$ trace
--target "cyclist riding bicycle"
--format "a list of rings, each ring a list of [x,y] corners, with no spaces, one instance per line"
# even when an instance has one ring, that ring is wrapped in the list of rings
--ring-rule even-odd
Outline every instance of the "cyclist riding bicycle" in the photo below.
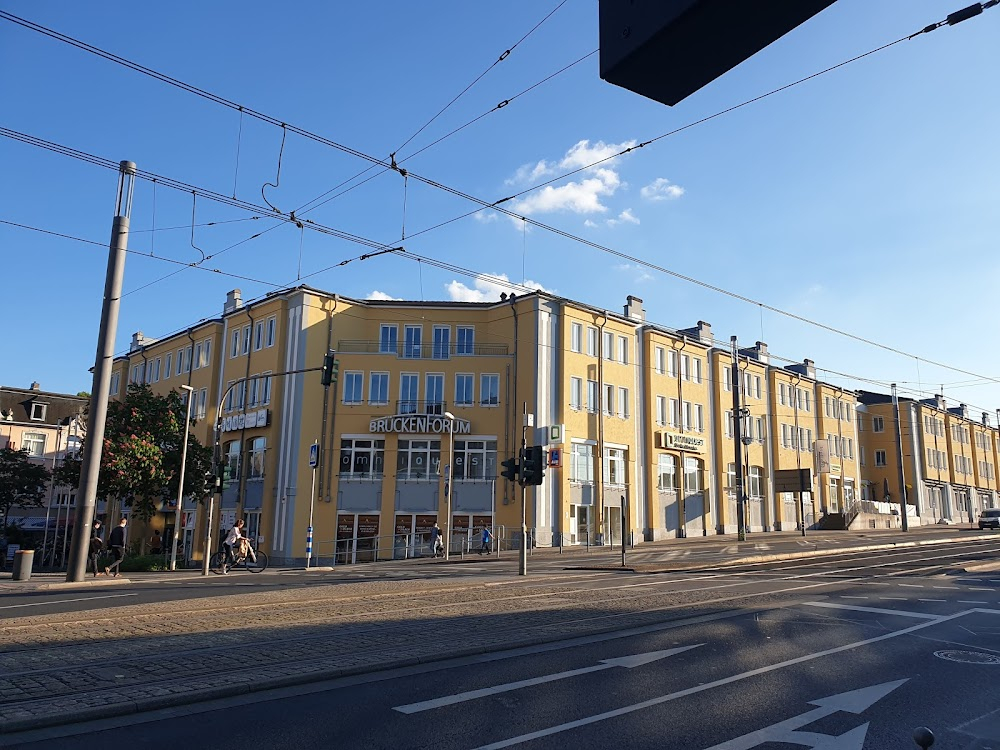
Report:
[[[246,522],[242,519],[238,519],[227,535],[223,545],[225,552],[225,558],[223,566],[223,573],[228,574],[230,566],[234,564],[236,560],[234,552],[234,547],[241,539],[245,539],[242,534],[242,529]]]

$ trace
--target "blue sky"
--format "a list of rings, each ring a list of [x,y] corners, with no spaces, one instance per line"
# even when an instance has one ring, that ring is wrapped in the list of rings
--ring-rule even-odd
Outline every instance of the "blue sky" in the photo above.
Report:
[[[823,379],[849,387],[877,387],[847,376],[900,383],[905,392],[944,390],[947,399],[992,412],[1000,405],[1000,357],[994,345],[994,300],[1000,289],[1000,156],[992,132],[1000,118],[995,71],[1000,68],[1000,7],[966,22],[919,37],[504,204],[531,218],[654,264],[906,353],[898,355],[746,303],[489,211],[422,233],[477,206],[413,178],[405,181],[405,230],[413,239],[402,240],[404,179],[391,170],[305,214],[307,203],[370,165],[355,157],[289,133],[284,143],[279,187],[266,189],[271,204],[335,228],[484,274],[476,279],[390,255],[321,270],[367,251],[365,247],[285,223],[251,241],[226,249],[277,222],[200,198],[192,238],[192,195],[142,181],[137,184],[129,249],[129,255],[116,350],[125,351],[134,330],[156,338],[220,313],[227,290],[238,287],[251,299],[274,287],[194,268],[157,282],[176,268],[161,257],[189,263],[213,254],[204,267],[281,285],[305,282],[346,296],[437,300],[497,298],[493,274],[616,311],[631,293],[644,299],[649,320],[678,328],[709,320],[719,339],[765,340],[779,360],[814,359]],[[918,31],[966,4],[928,0],[842,0],[701,91],[671,109],[599,80],[596,53],[411,159],[411,154],[598,48],[597,0],[569,0],[404,148],[414,133],[558,5],[558,1],[301,3],[282,8],[260,2],[47,4],[4,0],[0,8],[381,159],[396,151],[404,168],[491,202]],[[133,160],[141,169],[261,205],[261,186],[275,180],[283,131],[11,23],[0,19],[0,125],[111,160]],[[106,263],[105,249],[0,223],[0,275],[7,312],[0,383],[59,391],[89,390]],[[107,244],[117,173],[0,137],[0,219]]]

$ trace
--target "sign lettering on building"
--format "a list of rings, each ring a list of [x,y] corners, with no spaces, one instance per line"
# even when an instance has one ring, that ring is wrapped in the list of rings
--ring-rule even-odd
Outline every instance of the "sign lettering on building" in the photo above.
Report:
[[[221,425],[221,432],[228,432],[243,430],[243,429],[260,428],[268,426],[269,422],[269,409],[261,409],[261,410],[234,415],[223,418]]]
[[[665,444],[665,448],[670,449],[698,452],[704,451],[706,442],[704,438],[698,437],[691,435],[668,432],[664,432]]]
[[[432,415],[396,415],[392,416],[370,420],[370,433],[415,433],[419,434],[436,433],[445,434],[451,432],[453,421],[442,416]],[[459,434],[471,434],[471,424],[468,420],[454,419],[454,433]]]

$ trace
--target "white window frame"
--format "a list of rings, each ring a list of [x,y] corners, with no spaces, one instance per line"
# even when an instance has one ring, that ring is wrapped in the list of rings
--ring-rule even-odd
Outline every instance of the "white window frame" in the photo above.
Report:
[[[885,431],[884,421],[884,417],[878,415],[874,415],[872,425],[873,423],[873,433],[881,433]]]
[[[629,389],[626,387],[618,387],[617,391],[618,395],[618,416],[622,419],[629,419],[631,414],[630,407],[630,398]]]
[[[500,406],[499,391],[499,387],[500,377],[498,373],[482,373],[480,376],[480,394],[479,405],[488,408],[496,408]],[[495,382],[496,386],[496,390],[495,403],[491,400],[488,404],[484,402],[484,398],[487,394],[487,390],[486,386],[487,382]],[[488,390],[492,392],[492,386]]]
[[[398,355],[399,351],[399,328],[398,324],[393,324],[381,323],[379,331],[379,353],[384,354],[391,354]]]
[[[572,352],[578,353],[582,353],[583,337],[583,327],[581,323],[577,322],[571,322],[571,337],[570,348]]]
[[[887,467],[887,454],[886,450],[875,450],[875,467]]]
[[[31,404],[31,409],[29,417],[30,421],[44,421],[47,412],[48,404],[43,402],[33,401]]]
[[[359,405],[364,403],[364,370],[348,370],[343,375],[342,403],[346,405]],[[356,397],[348,397],[348,390],[349,382],[352,386],[352,391],[356,388],[357,392]]]
[[[588,356],[594,357],[598,356],[599,331],[596,327],[587,326],[587,352]]]
[[[374,405],[387,405],[389,401],[390,374],[386,371],[371,371],[369,374],[369,404]],[[384,392],[382,386],[383,380],[382,376],[384,376]],[[378,380],[378,386],[376,389],[376,377]],[[377,398],[378,395],[382,395],[382,398]]]
[[[456,373],[455,380],[455,393],[454,402],[455,406],[471,407],[475,405],[475,377],[474,373]],[[466,383],[468,386],[468,392],[467,397],[460,388],[460,383]]]
[[[432,329],[432,358],[439,360],[448,360],[451,356],[451,325],[434,325]],[[439,341],[439,334],[443,337],[444,341]]]
[[[656,373],[661,374],[666,374],[666,351],[665,347],[659,346],[654,346],[654,368]]]
[[[627,365],[629,362],[629,340],[627,336],[619,335],[617,338],[618,347],[617,356],[617,360],[619,363]]]
[[[261,351],[264,347],[264,339],[265,321],[259,320],[254,323],[253,347],[253,351]]]
[[[583,407],[583,379],[579,377],[571,376],[570,381],[570,408],[576,410],[581,410]]]
[[[274,346],[276,341],[276,316],[270,316],[266,321],[265,347],[269,348]]]
[[[455,327],[456,336],[455,343],[456,350],[455,351],[456,356],[471,356],[475,354],[475,330],[474,326],[464,325],[459,325]]]

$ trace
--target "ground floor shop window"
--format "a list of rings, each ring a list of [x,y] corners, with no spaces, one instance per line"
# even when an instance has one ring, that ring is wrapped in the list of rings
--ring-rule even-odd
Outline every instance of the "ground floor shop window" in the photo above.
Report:
[[[496,478],[497,452],[497,441],[493,440],[482,441],[462,440],[456,440],[454,444],[454,464],[453,475],[456,480],[487,480]]]
[[[417,480],[436,478],[441,472],[441,440],[421,440],[399,439],[397,450],[397,477],[401,479]]]
[[[339,473],[342,478],[381,478],[384,472],[384,457],[385,443],[384,439],[361,439],[343,438],[341,442],[341,452]]]

